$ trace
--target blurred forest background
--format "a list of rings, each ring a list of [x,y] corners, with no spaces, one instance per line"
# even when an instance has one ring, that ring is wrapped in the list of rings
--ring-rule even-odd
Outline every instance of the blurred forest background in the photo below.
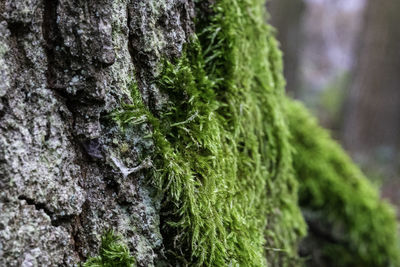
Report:
[[[322,125],[331,130],[333,137],[339,141],[377,186],[381,187],[382,196],[400,208],[400,77],[400,0],[379,1],[375,0],[268,0],[267,7],[270,12],[270,20],[277,30],[277,35],[284,53],[284,65],[288,94],[304,102],[319,119]]]

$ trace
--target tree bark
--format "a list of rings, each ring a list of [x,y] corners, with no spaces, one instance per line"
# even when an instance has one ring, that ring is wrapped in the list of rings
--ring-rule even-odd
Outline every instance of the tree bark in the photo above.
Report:
[[[128,98],[129,93],[128,86],[135,74],[145,101],[157,106],[157,93],[151,82],[157,70],[156,66],[162,57],[178,57],[193,31],[193,4],[187,0],[160,1],[156,0],[87,0],[2,0],[0,4],[0,230],[0,266],[71,266],[96,253],[100,237],[106,229],[114,228],[124,235],[137,256],[136,261],[139,266],[150,266],[155,264],[161,255],[162,243],[159,228],[159,199],[153,196],[152,189],[143,183],[144,176],[141,170],[149,166],[139,158],[142,149],[151,150],[152,145],[141,140],[141,133],[119,133],[114,123],[106,116]],[[136,172],[126,175],[125,170],[139,166]]]
[[[160,0],[7,0],[0,3],[0,266],[77,266],[85,262],[85,266],[114,265],[161,266],[205,266],[245,265],[296,266],[302,262],[297,253],[299,240],[305,233],[305,226],[297,201],[297,185],[292,164],[292,148],[285,108],[280,52],[269,27],[264,25],[263,0],[243,1],[219,0],[212,9],[209,4],[216,1]],[[292,128],[300,130],[298,143],[309,140],[296,162],[308,161],[298,169],[305,170],[308,178],[320,181],[336,181],[336,189],[357,185],[350,179],[339,180],[336,176],[345,177],[336,167],[349,165],[348,159],[335,149],[326,135],[317,144],[314,132],[320,129],[314,126],[303,132],[302,113],[295,110]],[[395,225],[392,214],[379,209],[384,218],[373,216],[390,224],[373,230],[384,230],[393,238],[380,238],[390,250],[397,241],[390,225]],[[360,185],[362,199],[369,194],[367,210],[368,216],[379,200],[368,185]],[[333,197],[323,193],[322,203],[335,203],[330,200],[342,196],[328,183],[322,182],[318,185],[332,190]],[[388,258],[385,247],[370,257]],[[312,167],[314,155],[327,155]],[[366,180],[350,172],[349,176],[362,183]],[[326,167],[331,166],[332,174],[324,178]],[[339,211],[356,211],[342,208],[346,204],[340,201]],[[108,229],[116,232],[125,240],[120,240]],[[312,186],[313,192],[319,192],[319,187]],[[198,36],[193,32],[195,20]]]

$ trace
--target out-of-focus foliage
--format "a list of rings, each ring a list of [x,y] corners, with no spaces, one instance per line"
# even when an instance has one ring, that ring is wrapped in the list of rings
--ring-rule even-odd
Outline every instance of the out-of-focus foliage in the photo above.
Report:
[[[295,150],[293,159],[295,171],[300,184],[299,197],[300,205],[309,227],[309,236],[303,244],[314,257],[313,264],[322,266],[323,262],[333,264],[327,266],[399,266],[399,240],[397,234],[397,224],[394,210],[385,202],[380,200],[378,192],[336,142],[332,140],[327,131],[318,126],[316,121],[310,113],[299,103],[292,101],[287,101],[287,114],[292,137],[292,143]]]
[[[335,79],[330,83],[327,86],[321,93],[319,104],[318,112],[326,114],[320,115],[320,120],[325,120],[325,123],[322,125],[327,125],[328,127],[335,128],[337,127],[341,119],[340,116],[342,115],[343,107],[344,102],[346,97],[346,93],[345,88],[348,86],[350,77],[349,73],[346,72],[342,73]]]

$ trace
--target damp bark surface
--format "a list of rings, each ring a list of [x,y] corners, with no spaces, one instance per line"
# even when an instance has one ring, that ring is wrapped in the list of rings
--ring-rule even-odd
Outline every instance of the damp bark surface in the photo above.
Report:
[[[142,156],[143,150],[147,153],[153,149],[153,143],[142,138],[145,129],[134,128],[122,132],[108,115],[122,103],[129,102],[129,84],[136,78],[145,103],[155,111],[162,98],[153,82],[161,59],[178,57],[193,31],[193,4],[187,0],[99,0],[5,0],[0,2],[0,237],[0,266],[69,266],[78,264],[97,253],[101,235],[110,228],[122,234],[135,258],[138,266],[151,266],[163,260],[163,245],[159,227],[160,198],[151,187],[144,182],[145,172],[153,164]]]

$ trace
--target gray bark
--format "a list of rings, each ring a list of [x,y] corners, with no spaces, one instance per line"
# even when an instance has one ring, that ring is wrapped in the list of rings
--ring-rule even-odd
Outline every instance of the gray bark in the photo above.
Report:
[[[129,99],[128,86],[135,74],[145,102],[154,109],[162,98],[152,81],[157,74],[158,63],[163,56],[169,58],[179,56],[183,45],[192,34],[193,4],[188,0],[1,0],[0,5],[0,266],[68,266],[77,264],[90,255],[96,254],[100,236],[108,229],[113,228],[124,235],[140,266],[152,266],[161,259],[163,246],[159,226],[159,198],[155,197],[152,188],[144,183],[144,174],[151,163],[142,161],[142,151],[151,151],[153,144],[142,139],[143,129],[131,129],[123,133],[107,115]],[[125,172],[137,166],[141,166],[133,172]]]

